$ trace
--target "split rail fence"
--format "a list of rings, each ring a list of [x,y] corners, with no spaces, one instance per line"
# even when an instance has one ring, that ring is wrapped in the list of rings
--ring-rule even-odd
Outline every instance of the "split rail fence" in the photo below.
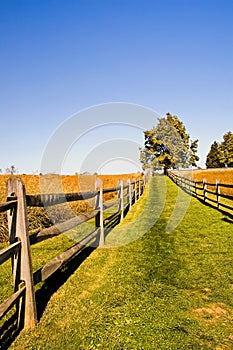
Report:
[[[191,179],[184,176],[180,176],[170,169],[167,174],[172,180],[175,183],[181,188],[189,194],[194,196],[205,204],[209,205],[217,209],[224,214],[229,216],[233,219],[233,184],[226,184],[220,183],[217,179],[215,183],[209,183],[204,179],[201,181],[196,181]]]
[[[106,227],[112,222],[118,220],[118,222],[122,221],[125,214],[140,197],[143,192],[148,181],[148,177],[144,176],[132,182],[129,179],[125,185],[121,179],[116,187],[107,189],[103,188],[101,179],[96,179],[96,190],[91,192],[86,192],[59,194],[50,194],[28,195],[26,193],[24,184],[19,178],[13,177],[8,180],[7,185],[7,202],[0,204],[0,212],[7,212],[9,232],[9,246],[0,251],[0,265],[9,259],[11,259],[14,292],[5,300],[0,305],[0,320],[15,306],[15,310],[17,319],[17,326],[20,328],[27,328],[34,327],[37,322],[37,315],[34,286],[38,283],[45,280],[49,277],[78,253],[96,239],[99,246],[104,245],[106,233]],[[33,272],[31,253],[30,245],[60,234],[83,223],[91,219],[95,219],[94,231],[67,250],[49,262],[37,271]],[[74,201],[81,201],[92,198],[95,198],[95,208],[92,210],[74,217],[66,221],[44,229],[36,234],[29,235],[28,231],[27,212],[27,207],[44,207]],[[104,194],[113,193],[117,194],[117,199],[113,201],[104,201]],[[107,217],[103,211],[117,204],[117,211]]]

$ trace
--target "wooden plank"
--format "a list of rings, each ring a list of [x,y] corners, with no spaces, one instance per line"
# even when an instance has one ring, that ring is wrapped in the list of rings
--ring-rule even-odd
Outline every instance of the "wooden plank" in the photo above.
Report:
[[[21,246],[21,242],[19,241],[17,242],[12,244],[8,247],[0,251],[0,265],[2,264],[10,258],[17,252],[18,252]]]
[[[26,195],[26,198],[27,206],[39,207],[50,206],[67,202],[75,201],[80,200],[84,200],[92,198],[96,196],[97,195],[97,191],[91,191],[87,192],[68,193],[52,194],[46,194],[30,195]]]
[[[196,189],[199,190],[203,190],[203,185],[202,187],[198,187],[197,185]]]
[[[206,195],[206,188],[207,190],[206,185],[206,179],[203,179],[203,198],[204,202],[205,202],[207,198]]]
[[[208,183],[206,182],[207,187],[208,186],[211,186],[215,187],[216,185],[216,183]]]
[[[95,206],[97,210],[98,208],[98,214],[96,215],[96,219],[95,224],[97,226],[95,227],[100,229],[99,246],[103,246],[105,242],[105,238],[103,220],[103,210],[104,212],[103,203],[103,184],[102,179],[98,178],[97,178],[95,183],[95,187],[97,191],[98,189],[98,194],[96,197],[96,202]]]
[[[211,199],[213,198],[206,197],[207,201],[210,201],[216,204],[217,206],[217,200],[215,199]]]
[[[101,228],[97,228],[97,229],[87,236],[84,239],[77,243],[72,247],[55,258],[34,273],[34,284],[36,284],[42,281],[44,281],[48,278],[55,272],[65,263],[67,262],[75,255],[81,250],[93,239],[99,234]]]
[[[17,204],[17,200],[11,200],[13,201],[5,202],[0,204],[0,213],[3,212],[7,211],[7,210],[15,208],[15,207]]]
[[[14,244],[14,243],[19,240],[16,238],[16,231],[17,211],[17,204],[12,210],[8,210],[7,213],[8,228],[9,236],[9,240],[10,244]],[[20,254],[16,254],[12,256],[11,260],[12,270],[12,274],[14,286],[14,291],[18,291],[18,286],[20,282]],[[11,199],[14,193],[7,192],[11,195]],[[16,196],[15,199],[13,200],[16,200]],[[9,200],[9,198],[6,199]]]
[[[114,192],[120,191],[119,190],[120,188],[118,187],[120,186],[112,188],[107,189],[103,189],[103,194]]]
[[[67,202],[75,201],[80,200],[84,200],[88,199],[93,198],[97,195],[97,191],[90,191],[88,192],[66,193],[67,194],[62,193],[58,194],[50,194],[26,195],[26,198],[27,206],[39,207],[50,206],[57,204],[61,204]],[[119,190],[119,187],[114,187],[107,189],[103,189],[103,194],[108,193],[115,192]],[[128,186],[124,186],[125,189]]]
[[[206,189],[206,193],[207,193],[211,194],[216,195],[216,190],[212,191],[210,189]]]
[[[220,188],[218,184],[219,182],[220,181],[216,180],[216,193],[217,207],[219,210],[220,200]]]
[[[220,197],[225,198],[231,200],[233,200],[233,196],[231,195],[223,194],[219,194]]]
[[[130,179],[127,180],[128,188],[128,195],[129,209],[130,211],[132,208],[132,196],[131,183]]]
[[[219,207],[223,207],[230,210],[233,210],[233,207],[223,203],[219,203]]]
[[[219,183],[218,185],[222,187],[229,188],[233,188],[233,184],[225,184]]]
[[[18,291],[13,294],[0,305],[0,318],[1,318],[11,309],[13,305],[15,305],[21,296],[25,293],[26,288],[27,287],[23,286]]]
[[[44,229],[37,233],[33,234],[29,237],[30,239],[30,243],[32,244],[48,239],[52,237],[57,236],[64,232],[69,230],[93,218],[98,214],[98,210],[94,210],[89,212],[81,214],[64,222],[56,224],[50,227]]]
[[[118,210],[120,213],[120,221],[122,221],[124,216],[124,200],[123,185],[123,181],[121,180],[119,180],[119,187],[118,185],[119,189],[118,196],[119,201]]]

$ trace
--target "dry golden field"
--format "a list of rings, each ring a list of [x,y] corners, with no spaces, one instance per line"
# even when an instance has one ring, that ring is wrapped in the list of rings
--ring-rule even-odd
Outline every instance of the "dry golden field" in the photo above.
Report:
[[[194,181],[202,181],[205,179],[206,183],[211,183],[215,185],[216,181],[220,184],[232,184],[233,186],[233,168],[220,168],[218,169],[213,169],[195,170],[189,171],[191,170],[182,170],[175,172],[178,174],[185,177],[190,178]],[[221,187],[221,193],[223,194],[227,194],[233,196],[233,187],[231,188],[227,188]],[[209,186],[210,189],[214,190],[215,186]]]
[[[22,175],[16,176],[21,178],[25,185],[27,195],[28,194],[53,193],[63,193],[86,192],[95,190],[95,182],[97,177],[102,179],[104,188],[112,188],[117,186],[119,180],[123,180],[125,184],[128,178],[132,181],[137,178],[142,174],[136,174],[103,175],[53,175]],[[75,213],[76,215],[87,211],[93,208],[95,204],[95,199],[89,199],[91,200],[86,200],[71,202],[67,205],[63,205],[61,204],[54,206],[50,209],[45,210],[42,208],[32,207],[34,208],[28,208],[28,213],[29,229],[30,233],[33,233],[51,225],[56,222],[62,222],[72,217]],[[6,239],[8,233],[7,224],[6,213],[0,213],[0,242]],[[0,203],[6,201],[6,183],[11,175],[0,175]],[[108,200],[117,195],[114,193],[104,194],[104,199]]]
[[[17,175],[17,177],[21,178],[25,185],[27,194],[37,194],[41,193],[41,180],[43,180],[42,184],[42,188],[43,192],[50,193],[56,193],[57,189],[57,182],[62,181],[61,187],[63,192],[67,193],[76,192],[81,192],[90,191],[95,189],[95,182],[96,178],[101,178],[103,182],[103,188],[109,188],[117,186],[118,180],[122,179],[125,183],[125,181],[130,178],[132,182],[132,180],[137,178],[141,175],[139,173],[137,174],[97,175],[41,175],[43,176],[35,175]],[[13,175],[0,175],[0,202],[5,201],[6,197],[6,181]]]
[[[179,171],[180,176],[190,177],[195,181],[203,181],[203,179],[206,179],[206,182],[213,183],[215,183],[217,179],[219,183],[228,184],[233,184],[233,168],[221,168],[217,169],[213,169],[197,170],[188,171],[190,170]]]

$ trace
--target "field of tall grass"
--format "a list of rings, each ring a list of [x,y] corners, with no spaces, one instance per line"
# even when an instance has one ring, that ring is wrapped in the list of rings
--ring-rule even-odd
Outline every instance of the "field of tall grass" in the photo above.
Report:
[[[92,191],[95,189],[95,184],[96,178],[101,178],[103,183],[103,188],[109,188],[116,187],[118,183],[118,180],[123,180],[125,184],[128,178],[132,181],[140,176],[140,173],[136,174],[99,175],[49,175],[18,175],[22,180],[24,182],[27,194],[52,193],[68,193]],[[39,231],[44,228],[51,226],[55,222],[60,222],[70,219],[74,212],[76,215],[92,209],[95,203],[94,199],[90,200],[86,200],[70,202],[68,207],[61,204],[53,206],[52,212],[49,213],[42,208],[33,207],[28,209],[29,233],[34,233]],[[0,213],[0,242],[5,242],[8,238],[8,233],[6,213]],[[6,181],[13,175],[0,175],[0,203],[6,201]],[[115,193],[105,194],[105,200],[111,199]],[[73,210],[66,210],[71,208]]]
[[[206,179],[206,182],[213,183],[215,183],[217,179],[219,183],[226,184],[233,184],[233,168],[220,168],[216,169],[208,169],[188,170],[182,170],[177,172],[182,176],[184,176],[190,178],[190,177],[195,181],[203,181],[203,179]]]
[[[94,190],[95,186],[95,182],[96,178],[101,178],[103,182],[103,187],[106,188],[117,186],[118,180],[122,180],[125,181],[129,179],[133,180],[140,176],[139,172],[138,174],[128,174],[106,175],[61,175],[63,176],[53,174],[49,175],[17,175],[17,177],[21,178],[25,185],[27,194],[37,194],[41,192],[40,183],[43,178],[43,184],[46,180],[47,188],[47,193],[55,193],[57,189],[55,185],[58,179],[62,181],[62,188],[64,192],[68,193],[81,191],[81,192]],[[0,202],[3,202],[6,198],[6,181],[13,175],[0,175]]]

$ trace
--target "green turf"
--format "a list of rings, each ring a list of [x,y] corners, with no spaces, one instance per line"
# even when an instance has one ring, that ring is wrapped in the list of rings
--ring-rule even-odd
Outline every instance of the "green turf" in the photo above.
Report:
[[[150,188],[134,206],[122,223],[111,232],[106,240],[106,248],[96,249],[51,297],[40,321],[36,328],[22,332],[9,349],[112,349],[116,350],[131,349],[201,349],[233,349],[233,273],[232,224],[223,218],[219,212],[203,205],[193,198],[181,223],[176,229],[166,229],[176,203],[177,187],[168,178],[164,183],[164,177],[153,177]],[[184,194],[177,204],[184,211],[190,198]],[[178,210],[172,219],[174,223],[179,215]]]

